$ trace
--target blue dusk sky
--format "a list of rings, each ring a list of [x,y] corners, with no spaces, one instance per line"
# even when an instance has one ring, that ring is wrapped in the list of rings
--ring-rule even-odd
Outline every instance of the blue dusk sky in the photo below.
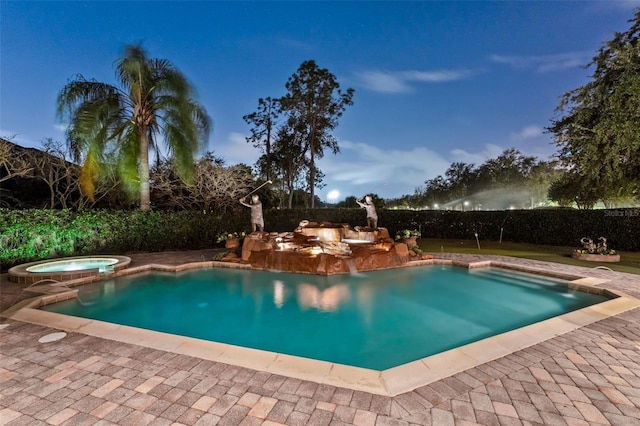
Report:
[[[346,110],[335,133],[342,151],[335,156],[329,151],[319,163],[326,186],[316,193],[326,201],[331,191],[339,191],[338,200],[373,192],[387,199],[411,193],[426,180],[443,173],[453,161],[479,164],[511,147],[545,160],[557,152],[551,136],[544,132],[563,93],[586,83],[593,71],[584,68],[604,42],[628,27],[638,1],[384,2],[174,2],[162,1],[124,2],[0,1],[0,135],[26,147],[38,147],[46,137],[64,141],[64,125],[55,118],[55,101],[60,89],[77,74],[115,84],[115,62],[127,44],[141,43],[151,57],[168,59],[196,86],[199,102],[205,107],[215,124],[207,147],[229,164],[244,163],[252,165],[260,153],[244,140],[250,129],[241,117],[256,110],[258,98],[284,96],[286,82],[303,61],[311,59],[334,74],[343,88],[355,88],[354,105]]]

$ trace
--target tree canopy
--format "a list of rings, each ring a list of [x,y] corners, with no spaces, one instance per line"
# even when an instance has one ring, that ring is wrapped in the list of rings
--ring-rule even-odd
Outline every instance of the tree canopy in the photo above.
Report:
[[[175,161],[171,160],[162,160],[154,165],[151,169],[151,176],[153,181],[152,190],[154,204],[157,209],[184,210],[198,210],[208,214],[212,213],[221,214],[238,211],[241,207],[237,200],[250,191],[253,181],[250,167],[242,164],[226,166],[223,159],[217,157],[211,152],[207,152],[195,162],[193,183],[188,183],[178,177]]]
[[[325,148],[331,149],[333,153],[339,152],[338,142],[330,132],[338,126],[338,120],[342,115],[346,107],[353,104],[354,89],[350,88],[343,93],[336,78],[327,68],[319,68],[315,61],[309,60],[302,63],[296,72],[288,80],[286,84],[287,93],[280,101],[283,111],[287,117],[290,126],[295,132],[300,134],[305,143],[304,151],[309,153],[309,185],[311,204],[312,209],[315,203],[316,169],[316,158],[323,157]]]
[[[263,154],[256,164],[259,173],[267,179],[273,178],[280,180],[279,186],[288,193],[288,203],[290,207],[294,190],[302,184],[309,191],[311,208],[315,207],[315,191],[322,179],[322,172],[317,166],[316,158],[323,158],[325,147],[335,153],[339,152],[338,140],[330,133],[337,127],[339,120],[347,106],[352,105],[354,90],[350,88],[343,92],[335,76],[325,68],[320,68],[312,59],[302,63],[296,72],[286,82],[287,93],[279,99],[261,98],[258,102],[258,110],[243,117],[246,122],[253,127],[247,141],[262,149]]]
[[[637,9],[627,32],[617,33],[599,49],[598,53],[586,67],[594,69],[591,80],[586,84],[563,94],[557,110],[558,117],[552,120],[551,131],[559,148],[559,157],[571,176],[556,185],[555,190],[565,194],[570,182],[579,182],[585,193],[572,194],[584,203],[593,205],[597,200],[608,201],[613,198],[638,197],[640,189],[640,9]]]
[[[504,209],[512,206],[522,208],[543,204],[547,199],[547,191],[554,179],[561,173],[553,162],[539,161],[534,157],[524,155],[516,148],[508,148],[497,157],[486,160],[481,166],[460,162],[453,162],[443,175],[425,181],[425,185],[416,189],[414,195],[405,197],[404,203],[412,207],[425,208],[465,209],[469,208]]]
[[[272,176],[273,151],[272,147],[279,114],[280,106],[279,99],[273,99],[269,97],[258,99],[258,110],[242,117],[247,124],[252,125],[251,130],[251,135],[246,138],[247,142],[251,143],[262,151],[263,155],[261,160],[258,164],[259,173],[265,177],[265,180],[270,180]]]

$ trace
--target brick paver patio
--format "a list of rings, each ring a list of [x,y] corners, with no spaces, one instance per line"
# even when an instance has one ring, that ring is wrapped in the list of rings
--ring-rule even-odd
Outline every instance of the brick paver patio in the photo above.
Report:
[[[497,425],[549,424],[554,425],[640,425],[640,308],[581,328],[396,397],[387,397],[305,381],[124,343],[73,333],[55,342],[39,343],[37,339],[57,330],[11,320],[4,320],[0,334],[0,424],[5,425],[278,425],[466,425],[470,424]],[[612,279],[604,287],[623,291],[632,296],[640,297],[640,276],[588,269],[590,276]],[[191,252],[179,254],[136,255],[133,262],[139,265],[152,258],[154,263],[176,263],[198,260],[207,253]],[[585,273],[585,268],[519,259],[509,259],[511,263],[519,263],[550,270]],[[6,309],[9,303],[22,298],[20,289],[3,281],[0,308]],[[469,259],[504,259],[496,256],[469,256],[437,253],[438,257]]]

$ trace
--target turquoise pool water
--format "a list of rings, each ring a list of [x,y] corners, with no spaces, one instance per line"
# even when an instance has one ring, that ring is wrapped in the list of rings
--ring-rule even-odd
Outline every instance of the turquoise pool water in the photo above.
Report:
[[[603,296],[568,290],[566,282],[492,268],[476,270],[445,266],[425,266],[371,272],[355,275],[323,276],[216,268],[178,273],[150,273],[91,284],[80,288],[79,298],[46,306],[44,310],[225,343],[378,370],[382,370],[607,300]]]

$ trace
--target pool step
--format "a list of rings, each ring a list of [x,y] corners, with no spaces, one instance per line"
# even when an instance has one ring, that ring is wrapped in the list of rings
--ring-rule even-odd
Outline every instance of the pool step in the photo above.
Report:
[[[523,286],[537,288],[542,287],[548,290],[562,292],[566,292],[568,288],[566,281],[548,278],[541,278],[534,275],[516,273],[493,268],[486,270],[474,270],[473,273],[476,276],[480,276],[499,281],[507,284]]]

